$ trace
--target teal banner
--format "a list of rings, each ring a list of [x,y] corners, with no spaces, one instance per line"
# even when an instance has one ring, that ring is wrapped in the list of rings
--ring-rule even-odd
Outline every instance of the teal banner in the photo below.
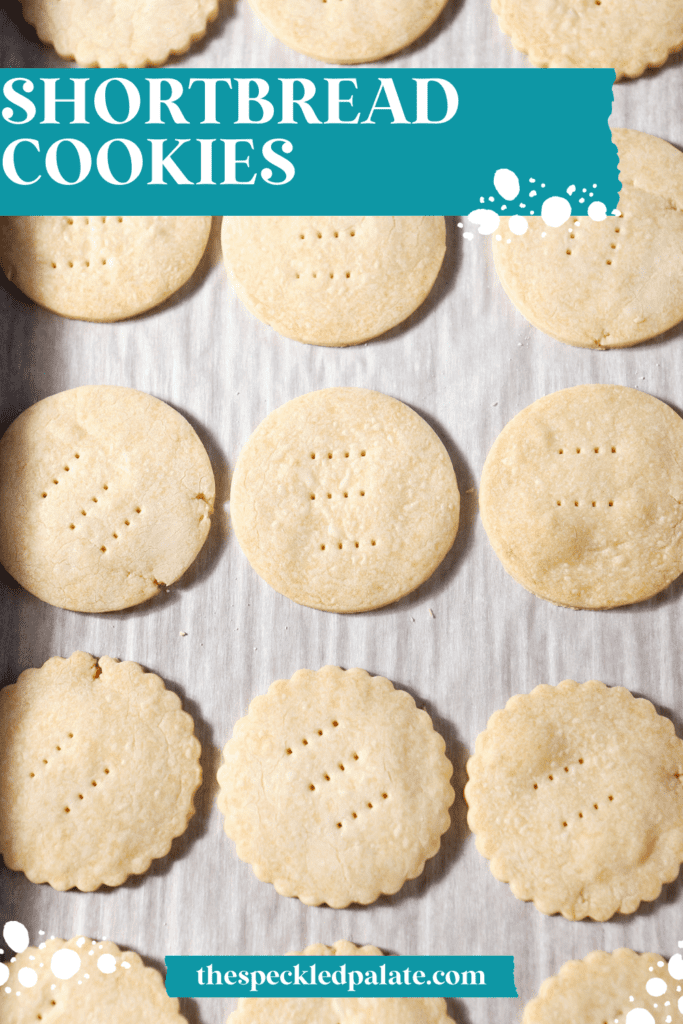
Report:
[[[516,997],[513,956],[403,956],[399,957],[361,956],[288,956],[167,956],[166,991],[172,997],[224,997],[357,998],[438,996],[449,997]]]
[[[0,136],[0,214],[143,215],[233,214],[328,215],[466,215],[486,207],[499,215],[540,215],[544,200],[566,198],[573,214],[585,214],[590,203],[602,203],[609,215],[618,202],[617,154],[608,129],[614,74],[612,70],[384,69],[222,69],[66,70],[3,69],[1,73]]]

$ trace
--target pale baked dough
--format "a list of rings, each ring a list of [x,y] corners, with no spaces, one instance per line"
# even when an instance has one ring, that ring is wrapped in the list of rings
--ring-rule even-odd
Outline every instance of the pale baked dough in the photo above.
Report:
[[[329,611],[356,612],[388,605],[416,588],[433,573],[453,544],[458,525],[459,495],[451,461],[440,439],[421,417],[403,403],[380,393],[359,388],[333,388],[302,395],[269,414],[249,439],[237,461],[231,487],[231,516],[237,539],[254,569],[276,590],[301,604]]]
[[[527,217],[528,231],[518,236],[509,230],[509,218],[503,218],[493,244],[495,266],[504,289],[519,311],[537,328],[568,344],[597,349],[629,346],[656,336],[683,320],[683,153],[657,137],[630,130],[616,128],[611,135],[618,148],[622,186],[617,215],[598,222],[586,216],[572,217],[561,227],[548,227],[540,217]],[[614,0],[604,0],[605,10]]]
[[[183,833],[194,811],[193,796],[201,781],[200,750],[191,716],[182,711],[179,696],[165,689],[163,681],[136,664],[77,652],[67,659],[53,657],[40,668],[23,671],[16,684],[0,689],[0,850],[7,866],[37,883],[48,882],[55,889],[93,891],[101,885],[118,886],[131,874],[145,873],[152,860],[167,855],[173,838]]]
[[[97,66],[105,68],[132,67],[164,64],[171,55],[181,54],[205,34],[208,22],[214,19],[218,10],[218,0],[94,0],[21,0],[25,19],[35,27],[41,40],[52,45],[62,58],[76,61],[84,67]]]
[[[194,272],[206,248],[211,224],[211,217],[63,217],[21,216],[0,218],[0,264],[8,279],[35,302],[65,317],[93,321],[117,321],[143,312],[159,304],[180,288]]]
[[[34,1024],[41,1020],[48,1024],[65,1021],[69,1024],[94,1024],[105,1021],[110,1024],[188,1024],[179,1011],[178,1000],[167,995],[161,975],[154,968],[146,967],[136,952],[120,950],[112,941],[98,941],[77,937],[67,941],[53,937],[39,947],[28,947],[7,965],[10,973],[6,985],[0,988],[0,1019],[3,1024]],[[73,977],[63,980],[54,974],[51,967],[53,956],[79,956],[80,965]],[[33,985],[22,984],[19,973],[33,971],[37,977]]]
[[[353,345],[377,337],[404,320],[422,304],[435,282],[445,254],[445,226],[444,217],[224,217],[222,231],[222,245],[225,264],[236,294],[253,314],[281,334],[309,344],[332,346]]]
[[[656,900],[664,883],[676,879],[683,856],[683,741],[676,737],[672,721],[657,714],[651,702],[633,697],[628,690],[593,681],[581,685],[567,679],[555,687],[540,685],[529,694],[512,697],[503,711],[496,711],[476,741],[475,754],[467,763],[469,779],[464,793],[469,806],[468,823],[477,836],[477,850],[490,860],[491,871],[498,880],[509,882],[512,892],[521,900],[532,900],[540,911],[574,920],[590,917],[602,922],[617,913],[632,914],[642,901]]]
[[[630,1011],[639,1010],[647,1013],[634,1014],[631,1020],[650,1021],[654,1024],[666,1024],[681,1018],[675,1007],[680,997],[680,987],[669,973],[664,958],[654,953],[638,954],[629,949],[620,948],[613,953],[600,951],[592,952],[584,960],[566,962],[558,974],[544,981],[537,997],[527,1004],[524,1011],[523,1024],[574,1024],[591,1021],[612,1024],[626,1024],[626,1018]],[[664,984],[666,994],[659,996],[647,992],[647,983]],[[675,978],[680,977],[675,968]]]
[[[556,604],[577,608],[608,608],[645,600],[667,587],[683,570],[683,421],[669,406],[638,390],[612,385],[583,385],[544,396],[515,416],[498,436],[485,462],[480,486],[480,511],[491,544],[506,569],[523,587]]]
[[[427,31],[446,5],[447,0],[349,0],[329,2],[316,0],[250,0],[251,6],[266,28],[288,46],[311,57],[330,63],[349,64],[374,61],[401,50]]]
[[[669,55],[683,47],[683,7],[679,0],[492,0],[493,11],[497,14],[501,30],[511,36],[514,47],[528,54],[531,61],[541,67],[566,68],[615,68],[617,78],[639,76],[647,67],[660,67]]]
[[[48,397],[27,409],[11,424],[0,442],[0,562],[21,585],[45,602],[75,611],[105,612],[136,605],[179,578],[194,560],[208,534],[214,498],[214,479],[208,456],[193,428],[178,412],[156,398],[128,388],[108,386],[84,386]]]
[[[238,1008],[229,1016],[227,1024],[454,1024],[447,1014],[446,1001],[441,998],[367,998],[293,998],[289,999],[243,998],[238,1001]],[[301,953],[288,954],[296,956],[368,956],[383,955],[381,950],[374,946],[358,947],[347,941],[338,941],[332,947],[320,944],[311,945]],[[400,970],[400,959],[396,965]]]
[[[309,906],[324,903],[336,908],[373,902],[383,893],[391,895],[422,872],[426,860],[435,855],[450,821],[448,810],[455,796],[449,782],[453,768],[444,753],[445,745],[426,712],[416,709],[414,699],[382,677],[372,677],[360,668],[347,671],[329,665],[317,672],[302,670],[273,684],[266,695],[255,698],[224,749],[224,762],[217,775],[220,787],[218,806],[224,816],[225,832],[235,841],[239,858],[251,864],[258,879],[272,883],[281,895],[296,896]]]

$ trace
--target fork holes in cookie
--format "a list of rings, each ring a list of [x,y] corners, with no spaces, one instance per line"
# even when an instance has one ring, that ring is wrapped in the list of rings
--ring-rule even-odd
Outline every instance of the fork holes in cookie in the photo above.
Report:
[[[368,803],[367,806],[370,809],[374,808],[372,803]]]
[[[324,778],[326,781],[330,781],[330,776],[326,774],[325,773]]]
[[[325,545],[323,544],[321,544],[320,548],[323,552],[325,549]]]
[[[302,745],[308,745],[308,743],[307,739],[304,738],[302,741]]]
[[[355,753],[352,755],[354,760],[358,760],[359,758],[357,754],[358,753]]]
[[[292,749],[291,748],[287,748],[286,750],[286,754],[289,755],[293,754],[292,753]]]
[[[376,540],[372,539],[374,540],[371,540],[371,546],[376,546]]]
[[[332,722],[332,726],[334,727],[338,727],[339,724],[337,720],[335,720]]]
[[[309,785],[309,790],[312,791],[316,790],[315,789],[314,783]]]

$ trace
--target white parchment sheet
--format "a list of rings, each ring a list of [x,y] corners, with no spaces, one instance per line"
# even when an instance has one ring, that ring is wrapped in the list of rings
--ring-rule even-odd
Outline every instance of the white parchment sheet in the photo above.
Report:
[[[218,500],[211,534],[196,563],[172,590],[130,611],[92,616],[49,608],[3,575],[0,596],[3,683],[13,682],[21,670],[77,649],[136,661],[163,677],[195,718],[206,777],[188,830],[148,872],[113,890],[59,893],[0,868],[0,921],[19,919],[38,943],[41,935],[108,937],[161,969],[165,954],[275,954],[341,938],[403,954],[514,954],[519,1000],[453,1000],[450,1013],[461,1024],[518,1022],[524,1004],[566,959],[623,946],[673,955],[683,937],[683,897],[680,880],[665,887],[658,901],[605,924],[545,917],[494,879],[467,829],[462,791],[465,761],[488,717],[513,694],[569,677],[623,684],[671,717],[683,735],[682,580],[645,604],[608,612],[578,612],[557,608],[528,594],[507,575],[490,548],[478,516],[476,494],[483,461],[498,432],[514,414],[545,393],[580,383],[603,382],[642,388],[683,412],[683,327],[629,350],[599,353],[567,347],[531,327],[505,297],[491,265],[488,238],[465,239],[451,219],[446,260],[432,295],[408,321],[379,340],[343,350],[316,348],[281,338],[250,315],[235,298],[219,260],[217,220],[208,253],[190,282],[161,308],[126,322],[104,325],[75,322],[36,308],[0,279],[1,427],[35,400],[77,385],[106,383],[139,388],[169,403],[189,419],[209,451],[217,478]],[[455,766],[453,826],[421,877],[365,909],[312,908],[279,896],[238,859],[214,804],[220,751],[251,700],[277,679],[328,663],[362,667],[407,689],[432,716]],[[241,446],[268,412],[299,394],[329,386],[368,386],[406,401],[434,427],[453,459],[464,501],[461,527],[454,548],[434,577],[402,602],[373,613],[338,617],[298,606],[271,590],[250,568],[229,528],[229,479]],[[513,49],[484,0],[453,0],[424,39],[378,67],[527,67],[527,60]],[[168,66],[306,68],[320,65],[291,51],[262,29],[244,0],[224,3],[206,38]],[[679,54],[659,70],[616,85],[612,124],[652,132],[683,148],[683,60]],[[4,66],[65,66],[23,21],[18,0],[7,0],[0,12],[0,54]],[[182,1003],[189,1024],[218,1024],[226,1019],[231,1000],[207,999]]]

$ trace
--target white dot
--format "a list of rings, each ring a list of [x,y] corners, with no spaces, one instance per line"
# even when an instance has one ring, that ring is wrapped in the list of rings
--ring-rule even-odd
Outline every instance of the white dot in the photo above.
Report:
[[[502,240],[502,236],[498,234],[495,237],[497,242]]]
[[[463,237],[468,240],[472,240],[474,236],[473,233],[469,232],[463,232]]]
[[[0,962],[0,986],[4,985],[7,981],[9,977],[9,969],[6,964]]]
[[[29,936],[28,931],[22,923],[15,921],[9,921],[4,925],[3,932],[3,937],[8,946],[17,953],[23,952],[29,946]]]
[[[488,201],[492,203],[495,202],[495,198],[493,196],[489,196],[488,199]]]
[[[463,224],[462,222],[458,222],[457,225],[458,228],[461,229],[465,226]]]
[[[76,945],[80,948],[84,945],[86,940],[84,937],[77,938]]]
[[[567,194],[571,196],[576,190],[576,186],[575,185],[571,185],[566,189]]]
[[[507,209],[507,204],[502,204],[501,206],[501,210],[503,211]]]
[[[603,221],[607,215],[606,206],[602,202],[594,201],[589,206],[587,212],[590,218],[595,221]]]
[[[61,980],[67,980],[73,977],[79,971],[81,964],[80,957],[76,951],[68,948],[59,949],[52,957],[51,962],[51,969],[53,974]]]
[[[535,190],[531,190],[529,193],[529,197],[534,197],[537,195],[537,191]]]
[[[581,204],[585,202],[585,200],[583,197],[578,199],[579,203]]]
[[[519,180],[516,174],[508,169],[498,169],[494,175],[494,186],[497,192],[505,199],[509,201],[515,199],[520,190]]]
[[[683,958],[679,952],[669,959],[668,968],[668,972],[672,978],[678,981],[683,979]]]
[[[509,227],[511,232],[516,235],[524,235],[528,229],[528,223],[526,219],[519,215],[513,215],[509,221]]]
[[[471,212],[468,216],[469,221],[478,226],[478,233],[482,235],[488,235],[493,233],[498,227],[500,223],[500,216],[492,210],[479,209]]]
[[[480,202],[482,205],[485,201],[485,198],[482,196],[480,196]]]
[[[5,987],[4,991],[8,994],[10,994],[12,990],[11,989],[10,987]]]
[[[116,969],[116,962],[115,957],[111,954],[107,953],[100,956],[97,961],[97,966],[102,973],[107,974],[112,974]]]
[[[680,997],[678,1001],[677,1005],[680,1012],[683,1013],[683,997]]]
[[[542,239],[543,238],[547,237],[547,232],[542,232],[541,235]]]
[[[18,972],[18,982],[25,988],[32,988],[37,983],[38,977],[36,971],[29,967],[23,967]]]
[[[627,1013],[625,1020],[625,1024],[655,1024],[654,1017],[645,1008],[634,1008]]]
[[[128,962],[124,961],[121,964],[122,967],[126,969],[129,969],[131,965]]]
[[[545,200],[542,207],[541,214],[543,221],[549,226],[554,227],[558,227],[562,225],[568,220],[571,215],[571,207],[569,202],[562,197],[552,196]]]
[[[667,989],[667,984],[665,980],[657,977],[652,977],[646,984],[646,990],[648,994],[654,997],[658,997],[664,994]]]

